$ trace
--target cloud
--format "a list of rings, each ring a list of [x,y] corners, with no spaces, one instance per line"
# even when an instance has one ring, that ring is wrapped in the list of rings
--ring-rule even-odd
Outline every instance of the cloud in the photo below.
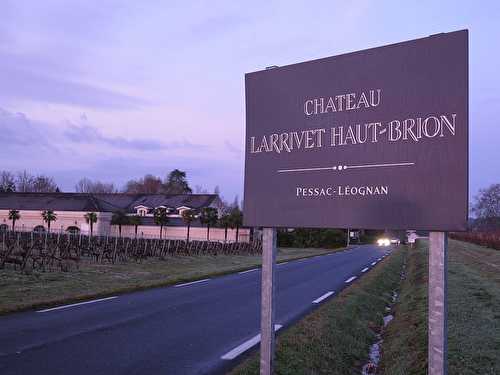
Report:
[[[47,122],[38,121],[23,113],[15,113],[0,107],[0,122],[1,136],[0,159],[2,163],[0,169],[13,171],[26,170],[32,173],[41,173],[53,176],[64,191],[72,191],[76,182],[82,177],[86,177],[114,183],[121,187],[128,179],[140,177],[149,172],[163,177],[170,171],[177,168],[187,171],[192,185],[202,185],[210,189],[217,184],[222,186],[224,192],[230,196],[238,193],[242,187],[241,165],[232,158],[225,158],[210,151],[209,146],[195,144],[184,140],[168,142],[152,139],[127,139],[123,137],[106,135],[90,123],[86,114],[81,114],[76,122],[66,122],[62,128]],[[227,181],[238,179],[237,183]]]
[[[16,113],[0,108],[0,123],[2,147],[0,149],[0,157],[4,158],[10,155],[16,155],[17,159],[9,160],[9,164],[15,164],[16,160],[21,164],[21,160],[30,160],[34,154],[41,158],[50,158],[45,151],[50,150],[52,154],[69,154],[62,158],[66,162],[70,160],[78,162],[79,155],[86,154],[87,146],[91,146],[95,153],[101,151],[109,155],[115,151],[116,156],[122,151],[130,150],[147,152],[152,151],[186,151],[191,154],[195,155],[199,152],[205,152],[211,148],[207,145],[196,144],[186,140],[179,140],[168,142],[156,139],[148,138],[139,139],[135,138],[130,139],[120,136],[111,136],[103,134],[99,128],[91,125],[85,113],[81,114],[78,123],[66,121],[66,125],[62,128],[45,122],[35,120],[23,113]]]
[[[20,150],[29,147],[31,152],[31,147],[38,147],[54,149],[49,142],[49,138],[52,134],[52,130],[46,124],[32,121],[23,113],[13,113],[1,108],[0,109],[0,119],[1,149],[5,150],[9,149],[18,148]]]
[[[132,149],[146,151],[184,149],[190,149],[194,150],[199,149],[205,149],[209,146],[195,144],[185,140],[181,141],[175,141],[167,143],[153,139],[128,139],[121,137],[112,137],[103,135],[97,128],[89,125],[76,125],[70,124],[64,132],[64,136],[71,142],[85,144],[98,144],[105,145],[121,149]],[[86,115],[82,115],[81,119],[85,121]]]
[[[166,148],[162,142],[155,140],[129,140],[122,137],[109,137],[105,136],[96,128],[89,125],[78,126],[76,125],[70,125],[64,133],[65,137],[71,141],[77,143],[81,143],[92,144],[99,143],[113,147],[122,148],[144,150],[156,150]]]
[[[118,110],[123,110],[138,109],[150,104],[147,100],[131,96],[103,88],[62,78],[56,78],[48,75],[44,75],[27,69],[20,69],[9,64],[5,62],[0,62],[0,80],[2,83],[2,87],[0,91],[0,99],[9,100],[15,99],[28,100],[46,103],[62,104],[101,109]]]

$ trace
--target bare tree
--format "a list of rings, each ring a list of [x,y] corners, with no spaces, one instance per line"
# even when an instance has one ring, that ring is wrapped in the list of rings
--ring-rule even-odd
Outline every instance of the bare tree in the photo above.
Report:
[[[33,183],[34,179],[34,177],[25,170],[23,172],[19,172],[17,175],[16,180],[16,191],[19,192],[31,192],[32,190]]]
[[[31,192],[58,192],[59,190],[57,185],[52,177],[50,177],[43,175],[39,175],[33,179],[33,183],[32,185]]]
[[[144,193],[153,194],[160,193],[162,184],[161,179],[158,177],[148,174],[142,180],[143,187],[144,191]]]
[[[58,187],[53,178],[48,176],[42,175],[35,176],[31,174],[25,170],[17,174],[16,181],[16,192],[55,192],[59,191]]]
[[[6,171],[2,171],[0,174],[0,192],[13,192],[16,190],[15,181],[15,175],[10,172]]]
[[[161,192],[162,188],[162,182],[160,178],[149,174],[137,180],[129,180],[126,185],[124,189],[123,189],[125,193],[133,193],[152,194],[156,194]]]
[[[92,189],[93,183],[91,180],[85,177],[81,179],[80,179],[75,186],[75,192],[80,193],[90,193]]]
[[[472,212],[480,221],[483,225],[481,226],[489,226],[487,227],[495,226],[500,224],[500,184],[494,184],[484,189],[480,189],[478,194],[476,195],[474,203],[472,206]]]
[[[93,181],[85,177],[78,181],[78,182],[75,186],[75,191],[79,193],[87,193],[100,194],[113,193],[117,193],[118,191],[113,183],[105,183],[97,180]]]
[[[195,185],[195,189],[194,189],[196,194],[209,194],[209,191],[206,189],[202,187],[204,186],[199,185]]]

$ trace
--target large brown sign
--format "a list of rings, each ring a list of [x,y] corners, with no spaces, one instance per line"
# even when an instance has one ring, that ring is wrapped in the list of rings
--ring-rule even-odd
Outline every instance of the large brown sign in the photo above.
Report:
[[[458,31],[402,43],[246,74],[246,146],[244,216],[245,225],[269,227],[345,227],[384,229],[424,229],[446,231],[466,229],[468,202],[468,31]]]

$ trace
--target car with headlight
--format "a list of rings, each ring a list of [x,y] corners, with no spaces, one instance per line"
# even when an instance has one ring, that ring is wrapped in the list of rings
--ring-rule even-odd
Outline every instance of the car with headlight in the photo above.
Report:
[[[385,247],[385,246],[389,246],[391,243],[390,239],[385,237],[383,238],[379,238],[377,241],[378,246]]]
[[[377,245],[383,247],[389,246],[392,245],[400,245],[400,241],[398,238],[382,237],[377,240]]]

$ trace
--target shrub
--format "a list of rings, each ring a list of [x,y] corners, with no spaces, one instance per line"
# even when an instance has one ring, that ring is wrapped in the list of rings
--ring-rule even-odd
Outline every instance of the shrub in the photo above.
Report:
[[[498,229],[497,231],[481,232],[471,232],[473,231],[465,232],[459,232],[451,233],[450,236],[451,238],[467,242],[473,243],[478,245],[500,250],[500,232]]]

